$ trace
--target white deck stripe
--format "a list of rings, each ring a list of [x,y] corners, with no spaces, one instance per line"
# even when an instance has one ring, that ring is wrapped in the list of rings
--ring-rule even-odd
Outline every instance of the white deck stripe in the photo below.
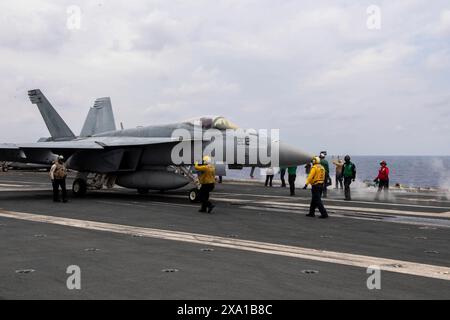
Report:
[[[440,218],[450,218],[450,212],[426,212],[412,211],[400,210],[377,208],[341,206],[339,205],[326,205],[327,209],[342,211],[353,211],[370,213],[389,214],[412,216],[416,216]],[[223,202],[238,203],[247,203],[267,205],[273,205],[277,207],[290,207],[309,208],[309,204],[281,202],[275,201],[257,201],[245,199],[233,198],[220,198],[212,196],[212,200]],[[49,191],[49,189],[35,187],[28,188],[24,187],[19,190],[22,191]],[[187,197],[183,195],[157,195],[167,198],[179,198],[184,199]],[[16,191],[19,189],[5,188],[0,188],[0,191]],[[417,206],[419,207],[432,208],[437,209],[442,207],[433,207]],[[400,204],[398,205],[402,206],[404,205]],[[412,206],[411,204],[406,206]]]
[[[52,190],[48,188],[34,187],[30,187],[10,188],[0,187],[0,192],[8,192],[13,191],[17,192],[26,191],[47,191],[51,192]]]
[[[378,206],[398,206],[419,208],[440,209],[446,209],[450,208],[449,206],[436,206],[424,205],[410,204],[400,203],[380,202],[372,201],[352,200],[351,203],[368,204]],[[291,202],[293,199],[310,200],[310,196],[304,197],[295,196],[294,198],[290,196],[268,195],[258,195],[246,193],[238,193],[220,192],[219,191],[212,193],[219,195],[231,195],[251,197],[264,198],[268,198],[289,199]],[[329,201],[346,203],[346,201],[342,199],[328,198],[324,201]],[[433,201],[447,202],[449,201],[434,200],[430,200]],[[403,198],[402,200],[407,200],[407,198]],[[427,199],[423,201],[428,201]]]
[[[388,214],[418,216],[440,218],[450,218],[450,212],[425,212],[413,211],[399,210],[379,208],[357,207],[334,205],[326,205],[326,208],[329,209],[347,211],[354,211],[371,213]],[[255,204],[272,205],[288,207],[296,207],[309,208],[309,204],[305,204],[292,202],[264,201],[258,201],[246,199],[214,197],[214,192],[210,198],[215,201],[232,203],[251,204]],[[187,197],[183,195],[157,195],[166,198],[177,198],[184,199]],[[440,209],[440,207],[428,207],[435,209]],[[398,204],[398,206],[403,206],[402,204]]]
[[[450,228],[450,224],[444,224],[450,221],[446,219],[426,218],[422,217],[418,218],[414,217],[410,217],[390,216],[381,214],[373,213],[356,212],[352,215],[342,212],[344,213],[333,213],[331,217],[343,218],[348,219],[367,220],[379,222],[390,223],[404,224],[409,225],[424,226],[428,226],[442,228]],[[298,210],[280,207],[265,207],[246,205],[244,205],[239,208],[259,211],[276,212],[280,212],[294,214],[303,214],[308,212],[308,210],[301,212]],[[418,219],[416,220],[404,220],[406,219]]]
[[[450,218],[450,212],[425,212],[411,211],[377,208],[341,206],[331,205],[326,205],[326,209],[331,209],[339,211],[353,211],[371,213],[388,214],[418,216],[430,217],[439,218]],[[213,200],[217,201],[234,203],[249,204],[254,204],[280,207],[289,208],[309,208],[309,204],[281,202],[273,201],[256,201],[244,199],[222,198],[213,198]]]
[[[399,210],[389,209],[375,208],[359,207],[326,205],[326,209],[330,209],[342,211],[354,211],[370,213],[392,214],[399,215],[422,216],[430,217],[450,218],[449,212],[422,212]],[[261,204],[281,206],[288,207],[296,207],[309,208],[309,204],[291,203],[280,202],[264,201],[260,201],[257,203]]]
[[[91,230],[111,232],[122,234],[137,235],[151,238],[184,242],[262,253],[316,261],[365,268],[374,265],[379,266],[382,270],[404,274],[445,280],[450,281],[450,268],[446,267],[389,259],[367,256],[336,252],[318,250],[307,248],[252,241],[226,238],[215,236],[166,230],[140,227],[74,219],[0,210],[0,217],[59,225]],[[399,269],[398,265],[402,265]]]
[[[21,184],[8,184],[2,183],[1,182],[0,187],[31,187],[31,185]]]
[[[35,184],[40,185],[47,185],[51,182],[50,181],[46,182],[26,181],[20,180],[21,181],[15,180],[6,180],[0,179],[0,182],[3,183],[10,183],[24,185],[31,185]]]

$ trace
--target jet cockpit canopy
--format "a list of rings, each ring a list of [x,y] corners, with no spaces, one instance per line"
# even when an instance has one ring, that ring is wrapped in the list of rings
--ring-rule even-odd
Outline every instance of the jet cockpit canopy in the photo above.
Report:
[[[224,117],[222,116],[205,116],[198,118],[190,119],[184,122],[194,125],[201,125],[203,129],[207,130],[208,129],[216,129],[221,130],[232,129],[236,129],[239,127]]]

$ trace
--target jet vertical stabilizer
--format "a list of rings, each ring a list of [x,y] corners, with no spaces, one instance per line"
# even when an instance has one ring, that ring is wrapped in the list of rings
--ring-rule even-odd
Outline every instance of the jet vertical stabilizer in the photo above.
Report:
[[[28,91],[29,97],[32,103],[37,105],[40,112],[51,135],[54,140],[71,140],[76,138],[73,133],[61,117],[52,106],[41,91],[38,89]]]
[[[115,131],[116,129],[115,121],[110,98],[105,96],[104,98],[100,98],[95,101],[94,106],[90,109],[80,134],[81,137],[86,137],[102,133],[109,131]]]

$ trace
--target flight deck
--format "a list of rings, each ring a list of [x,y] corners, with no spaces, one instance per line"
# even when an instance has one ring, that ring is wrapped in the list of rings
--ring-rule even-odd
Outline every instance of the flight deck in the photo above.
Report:
[[[52,203],[51,186],[46,172],[11,171],[0,175],[0,299],[286,299],[450,299],[450,196],[444,192],[430,192],[392,191],[389,199],[375,202],[373,192],[354,190],[352,202],[344,201],[341,191],[329,189],[329,199],[323,199],[331,219],[305,218],[309,205],[310,190],[296,190],[296,196],[290,198],[288,188],[264,187],[261,182],[227,181],[217,185],[211,197],[216,206],[212,214],[198,213],[199,205],[188,201],[188,187],[178,190],[140,195],[134,190],[119,188],[89,192],[84,198],[71,198],[69,203]],[[81,290],[68,290],[67,283],[69,266],[78,266],[81,271]],[[381,289],[368,289],[367,282],[370,275],[367,267],[380,268]]]

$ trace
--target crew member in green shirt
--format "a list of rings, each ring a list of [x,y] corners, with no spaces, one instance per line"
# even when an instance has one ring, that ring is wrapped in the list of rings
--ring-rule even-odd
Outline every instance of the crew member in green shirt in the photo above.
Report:
[[[295,166],[293,167],[288,167],[288,181],[290,188],[290,195],[293,196],[295,195],[295,184],[297,167]]]

